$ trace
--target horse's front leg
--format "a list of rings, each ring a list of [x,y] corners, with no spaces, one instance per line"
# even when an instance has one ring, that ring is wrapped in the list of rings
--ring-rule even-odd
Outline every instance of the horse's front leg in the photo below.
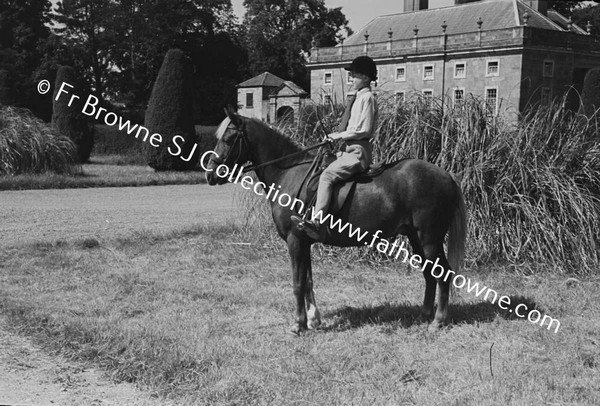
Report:
[[[308,241],[290,233],[287,239],[288,248],[291,260],[293,281],[293,290],[296,302],[296,320],[291,329],[292,333],[298,335],[308,328],[307,319],[306,303],[305,299],[309,299],[308,302],[310,307],[310,302],[309,293],[312,293],[312,283],[310,291],[307,290],[308,284],[308,276],[310,272],[311,263],[310,256],[310,244]]]
[[[313,288],[313,282],[311,265],[309,256],[308,270],[307,275],[307,285],[305,299],[306,300],[307,318],[308,318],[307,325],[309,329],[316,329],[321,325],[321,320],[320,313],[315,300]]]

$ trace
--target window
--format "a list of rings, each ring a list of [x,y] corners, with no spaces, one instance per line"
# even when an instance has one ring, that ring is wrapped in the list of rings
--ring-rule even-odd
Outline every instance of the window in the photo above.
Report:
[[[499,60],[488,60],[486,66],[486,76],[499,76]]]
[[[466,63],[464,62],[456,62],[454,65],[454,78],[465,78],[466,76]]]
[[[434,65],[426,65],[424,66],[423,75],[423,80],[434,80]]]
[[[246,93],[246,107],[247,109],[251,109],[253,108],[253,104],[254,94],[250,92],[251,93]]]
[[[397,91],[395,94],[395,103],[397,104],[406,102],[405,101],[405,92],[403,91]]]
[[[459,106],[463,103],[465,94],[465,92],[464,88],[455,88],[454,91],[453,98],[454,106]]]
[[[486,108],[489,113],[493,115],[497,115],[498,103],[498,89],[495,87],[486,88],[485,91],[485,100]]]
[[[406,79],[406,67],[404,66],[397,66],[396,69],[395,80],[398,81],[405,81]]]
[[[554,63],[552,60],[545,60],[543,66],[543,76],[546,77],[553,77]]]
[[[331,85],[332,83],[332,73],[330,72],[325,72],[324,75],[324,85]]]
[[[326,94],[325,96],[324,94],[324,103],[327,104],[331,104],[332,100],[332,99],[330,94]]]
[[[543,87],[541,90],[541,104],[542,106],[546,106],[550,105],[551,101],[551,89],[548,87]]]
[[[424,95],[425,99],[429,99],[428,100],[433,98],[433,90],[431,89],[423,89],[423,97]]]

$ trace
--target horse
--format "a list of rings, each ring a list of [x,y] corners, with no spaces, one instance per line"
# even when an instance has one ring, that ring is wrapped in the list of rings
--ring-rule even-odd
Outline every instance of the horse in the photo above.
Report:
[[[429,330],[438,330],[446,324],[450,288],[453,274],[448,273],[444,279],[434,276],[432,270],[435,263],[457,272],[463,260],[467,226],[467,213],[461,189],[448,172],[433,164],[417,159],[404,159],[393,164],[370,182],[357,184],[336,216],[354,226],[386,239],[402,235],[407,236],[414,253],[427,260],[423,269],[425,280],[425,290],[422,313],[427,321],[431,320]],[[315,152],[303,152],[289,137],[260,120],[241,116],[228,106],[225,118],[216,131],[217,144],[211,152],[207,165],[203,165],[207,182],[210,186],[228,183],[227,172],[250,162],[259,181],[291,196],[297,194]],[[270,203],[272,215],[278,234],[287,244],[291,261],[296,320],[291,328],[291,333],[299,335],[309,329],[316,329],[321,323],[320,313],[315,300],[311,262],[311,245],[315,242],[294,226],[290,219],[295,212],[271,198]],[[366,244],[342,232],[332,229],[323,244],[342,247],[357,246]],[[448,259],[444,252],[444,240],[448,233]],[[438,305],[434,315],[436,285],[439,289],[437,299]],[[282,163],[269,163],[279,158]]]

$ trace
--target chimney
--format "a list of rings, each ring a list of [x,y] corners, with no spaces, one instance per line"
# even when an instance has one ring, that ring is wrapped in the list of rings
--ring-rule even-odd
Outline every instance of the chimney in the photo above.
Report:
[[[547,12],[548,10],[551,6],[551,0],[526,0],[525,3],[526,4],[530,7],[544,15],[547,16]]]
[[[418,10],[418,6],[419,0],[404,0],[404,12],[411,12],[416,11]]]

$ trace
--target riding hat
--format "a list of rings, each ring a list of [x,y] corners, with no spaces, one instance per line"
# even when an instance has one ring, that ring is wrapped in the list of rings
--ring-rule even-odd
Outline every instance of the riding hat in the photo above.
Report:
[[[376,65],[372,58],[365,56],[359,56],[352,61],[352,63],[343,68],[354,73],[358,73],[363,74],[370,78],[373,82],[377,80],[377,72]]]

